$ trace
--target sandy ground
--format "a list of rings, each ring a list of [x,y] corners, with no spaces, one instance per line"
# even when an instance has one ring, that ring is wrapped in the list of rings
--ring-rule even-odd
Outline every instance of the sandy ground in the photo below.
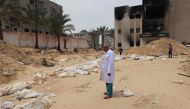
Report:
[[[77,77],[63,78],[58,78],[54,77],[48,78],[48,83],[38,86],[32,89],[42,92],[50,92],[56,94],[58,97],[54,98],[55,102],[51,108],[52,109],[188,109],[190,106],[190,92],[189,94],[190,86],[190,78],[178,75],[176,74],[183,71],[179,69],[182,65],[180,62],[184,60],[183,58],[174,58],[166,61],[158,59],[151,61],[141,61],[127,60],[123,60],[116,62],[116,78],[114,84],[114,91],[113,98],[106,100],[103,99],[105,90],[105,83],[99,80],[99,73],[95,73],[90,75],[85,76],[77,75]],[[136,96],[128,97],[123,97],[121,91],[126,88],[134,92]],[[179,80],[183,80],[184,82],[183,84],[173,83],[171,82]]]

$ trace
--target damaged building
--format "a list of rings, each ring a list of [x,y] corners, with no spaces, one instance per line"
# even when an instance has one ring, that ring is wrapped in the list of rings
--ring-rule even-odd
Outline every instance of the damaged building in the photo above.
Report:
[[[160,38],[163,37],[171,38],[183,43],[185,42],[188,43],[190,42],[190,31],[187,29],[190,28],[190,24],[189,19],[190,15],[183,11],[190,11],[190,1],[188,0],[143,0],[142,5],[134,6],[126,6],[116,7],[115,10],[115,47],[118,48],[122,48],[126,49],[126,48],[138,46],[146,44],[152,41]]]

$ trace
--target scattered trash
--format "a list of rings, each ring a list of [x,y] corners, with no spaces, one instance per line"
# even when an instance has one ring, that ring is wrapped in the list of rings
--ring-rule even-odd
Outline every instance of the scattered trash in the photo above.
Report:
[[[183,84],[185,82],[182,80],[176,80],[171,82],[174,83]]]
[[[122,90],[123,96],[126,97],[130,97],[135,95],[132,91],[128,90]]]
[[[7,101],[3,103],[0,107],[0,109],[12,109],[14,106],[13,102],[9,101]]]

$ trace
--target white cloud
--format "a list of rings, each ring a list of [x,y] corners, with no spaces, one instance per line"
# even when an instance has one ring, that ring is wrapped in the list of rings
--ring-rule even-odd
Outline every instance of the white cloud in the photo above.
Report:
[[[104,26],[104,25],[109,27],[112,28],[114,27],[114,7],[118,6],[129,5],[131,6],[136,5],[142,4],[142,0],[51,0],[63,6],[64,13],[69,14],[72,20],[70,23],[74,24],[77,32],[83,29],[84,29],[88,30],[92,28],[96,28],[102,25]]]

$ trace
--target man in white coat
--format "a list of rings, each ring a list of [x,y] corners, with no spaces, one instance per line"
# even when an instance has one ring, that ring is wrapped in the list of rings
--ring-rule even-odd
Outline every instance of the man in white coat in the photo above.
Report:
[[[103,94],[107,95],[103,98],[106,99],[112,98],[113,89],[113,85],[115,74],[115,64],[114,66],[115,58],[114,53],[111,49],[110,50],[108,46],[105,46],[104,48],[105,54],[103,56],[102,64],[101,69],[100,80],[105,81],[103,82],[107,82],[106,83],[107,92]]]

